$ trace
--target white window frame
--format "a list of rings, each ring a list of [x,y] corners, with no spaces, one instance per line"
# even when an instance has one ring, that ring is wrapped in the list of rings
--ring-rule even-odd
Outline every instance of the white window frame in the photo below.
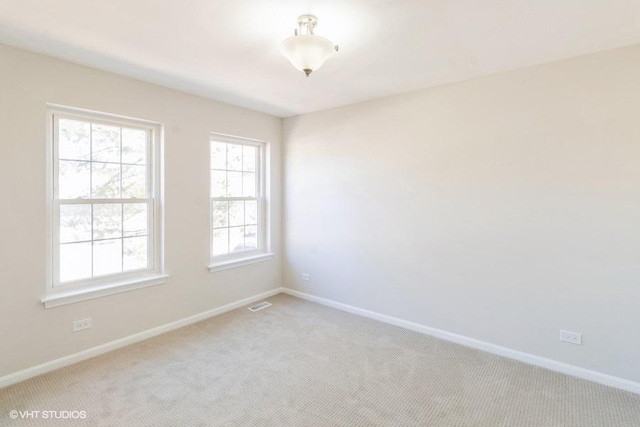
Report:
[[[162,152],[163,126],[159,123],[111,114],[52,104],[47,104],[47,279],[45,296],[41,300],[46,308],[54,307],[164,283],[168,277],[164,270],[163,235],[163,199]],[[147,181],[149,198],[128,199],[61,199],[57,198],[58,150],[58,139],[57,124],[60,119],[68,119],[147,130],[150,136],[148,149]],[[148,221],[148,267],[144,269],[63,283],[59,283],[59,259],[60,253],[59,230],[59,212],[61,204],[91,204],[94,203],[147,203]]]
[[[269,143],[265,141],[218,133],[211,133],[209,141],[209,247],[210,260],[209,271],[214,272],[247,265],[272,259],[274,255],[270,249],[269,192],[270,188],[268,179],[269,175]],[[211,151],[214,142],[218,142],[257,147],[256,172],[258,183],[255,197],[212,197],[211,178],[212,169],[211,158]],[[215,256],[213,254],[213,207],[215,201],[248,201],[257,199],[258,209],[258,230],[257,249]]]

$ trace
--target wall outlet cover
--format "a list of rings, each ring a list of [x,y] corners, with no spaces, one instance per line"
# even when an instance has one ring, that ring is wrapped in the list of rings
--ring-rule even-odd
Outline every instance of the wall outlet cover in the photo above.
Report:
[[[91,328],[92,324],[92,322],[91,318],[87,318],[85,319],[74,321],[72,323],[72,331],[75,332],[90,328]]]
[[[560,333],[560,341],[578,345],[582,345],[582,336],[580,333],[569,331],[561,330]]]

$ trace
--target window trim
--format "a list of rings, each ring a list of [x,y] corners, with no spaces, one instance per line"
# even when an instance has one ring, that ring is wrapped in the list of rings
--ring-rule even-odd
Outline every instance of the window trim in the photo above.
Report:
[[[163,147],[164,131],[162,123],[90,110],[48,103],[46,111],[47,134],[46,141],[46,258],[46,289],[41,301],[47,308],[54,307],[158,284],[166,282],[168,276],[164,270],[164,226],[163,209],[164,205],[163,158]],[[61,118],[66,118],[148,130],[150,139],[148,150],[148,182],[150,198],[132,199],[149,205],[148,231],[149,247],[148,254],[151,258],[149,268],[128,272],[102,276],[60,284],[58,266],[60,252],[56,222],[59,218],[55,208],[61,205],[55,194],[55,184],[57,169],[57,140],[54,123]],[[89,203],[98,199],[87,199],[87,202],[79,200],[79,204]],[[108,199],[109,203],[120,199]]]
[[[208,145],[209,159],[209,184],[208,188],[209,208],[209,272],[214,272],[239,267],[272,259],[274,255],[271,251],[270,224],[270,191],[269,172],[270,144],[266,141],[215,132],[211,132]],[[258,147],[258,161],[256,165],[256,174],[259,178],[258,195],[257,199],[258,203],[258,249],[240,252],[232,254],[213,256],[213,204],[214,198],[211,194],[211,176],[212,170],[211,151],[213,142],[219,142]]]

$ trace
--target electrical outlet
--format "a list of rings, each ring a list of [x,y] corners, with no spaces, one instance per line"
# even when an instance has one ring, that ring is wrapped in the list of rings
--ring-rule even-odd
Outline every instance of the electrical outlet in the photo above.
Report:
[[[569,331],[561,330],[560,331],[560,341],[578,345],[582,345],[582,335],[579,333]]]
[[[92,320],[91,318],[87,318],[85,319],[79,320],[72,322],[72,331],[75,332],[90,328],[91,328],[92,324]]]
[[[311,275],[307,273],[302,273],[302,280],[306,282],[310,282],[311,278]]]

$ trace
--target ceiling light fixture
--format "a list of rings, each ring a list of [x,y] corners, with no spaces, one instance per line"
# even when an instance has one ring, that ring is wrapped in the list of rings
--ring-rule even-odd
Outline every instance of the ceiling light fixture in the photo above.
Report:
[[[317,24],[318,20],[314,15],[301,15],[298,19],[299,29],[294,30],[294,36],[288,38],[283,41],[281,45],[282,52],[290,61],[294,67],[304,72],[307,77],[314,71],[321,67],[327,59],[331,57],[338,50],[338,46],[333,44],[330,40],[314,34],[314,29]]]

